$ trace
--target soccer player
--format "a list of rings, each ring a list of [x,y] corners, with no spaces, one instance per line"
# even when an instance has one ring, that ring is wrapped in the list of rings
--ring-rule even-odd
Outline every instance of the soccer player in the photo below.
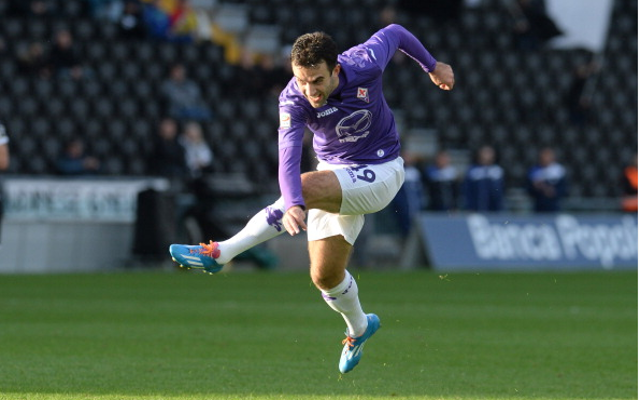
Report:
[[[8,170],[10,158],[8,143],[9,141],[4,125],[0,122],[0,171]],[[2,188],[0,185],[0,228],[1,224],[3,215]]]
[[[343,316],[347,326],[346,337],[338,369],[344,374],[358,365],[364,344],[380,328],[380,319],[374,314],[365,314],[359,301],[357,283],[346,269],[353,245],[364,223],[364,215],[379,211],[389,204],[400,188],[404,179],[403,161],[400,155],[400,142],[393,115],[382,94],[382,73],[396,51],[400,50],[416,61],[440,89],[451,90],[454,85],[454,75],[450,65],[436,61],[415,36],[401,26],[394,24],[380,30],[364,43],[339,54],[335,42],[324,32],[307,33],[297,38],[291,50],[293,77],[281,94],[279,100],[279,181],[282,197],[255,215],[239,233],[225,241],[194,245],[170,245],[170,252],[174,260],[184,267],[203,269],[208,272],[216,272],[241,252],[285,232],[293,236],[304,230],[307,234],[311,278],[328,305]],[[301,152],[305,126],[314,133],[313,146],[319,160],[317,171],[300,174]]]

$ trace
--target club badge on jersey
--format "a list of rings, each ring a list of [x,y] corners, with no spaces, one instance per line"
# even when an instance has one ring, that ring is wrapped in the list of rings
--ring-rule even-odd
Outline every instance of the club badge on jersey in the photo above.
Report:
[[[366,88],[358,87],[357,94],[357,98],[364,101],[364,102],[369,103],[369,95],[368,88]]]

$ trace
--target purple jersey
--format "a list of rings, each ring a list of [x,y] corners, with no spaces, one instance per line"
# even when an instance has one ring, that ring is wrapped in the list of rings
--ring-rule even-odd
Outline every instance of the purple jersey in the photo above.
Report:
[[[299,89],[295,77],[291,80],[281,94],[279,100],[280,125],[279,130],[279,181],[286,209],[296,205],[304,206],[301,187],[300,166],[303,136],[306,127],[314,134],[313,147],[319,159],[331,164],[376,164],[390,161],[398,157],[400,152],[400,142],[393,115],[382,93],[382,72],[397,50],[401,50],[417,62],[427,73],[435,68],[436,61],[416,38],[404,28],[398,25],[391,25],[375,33],[369,40],[346,51],[337,57],[341,67],[338,86],[329,96],[325,105],[318,108],[313,108]]]

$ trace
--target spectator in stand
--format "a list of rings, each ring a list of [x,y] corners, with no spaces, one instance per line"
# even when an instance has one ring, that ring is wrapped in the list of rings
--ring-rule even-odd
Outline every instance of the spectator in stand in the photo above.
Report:
[[[514,23],[513,30],[516,48],[525,51],[535,51],[540,49],[550,40],[555,37],[562,35],[562,31],[557,26],[547,13],[545,0],[512,0],[510,10],[515,21]]]
[[[143,15],[143,10],[142,6],[138,0],[127,0],[124,4],[124,8],[121,15],[118,17],[117,21],[120,35],[123,39],[130,40],[144,40],[147,36],[147,29],[144,22]]]
[[[504,173],[503,169],[496,162],[495,150],[490,146],[482,146],[478,151],[474,162],[468,170],[463,183],[463,189],[465,209],[471,211],[481,212],[488,211],[503,211]]]
[[[401,11],[413,15],[421,15],[430,17],[435,23],[448,22],[450,21],[455,22],[459,20],[463,6],[463,0],[431,0],[427,1],[421,0],[399,0],[398,7]]]
[[[25,75],[47,79],[51,77],[51,69],[49,64],[49,60],[45,53],[42,43],[36,41],[29,44],[29,46],[18,53],[18,66],[19,72]]]
[[[427,209],[433,211],[452,211],[458,209],[458,203],[460,188],[460,176],[457,168],[452,165],[449,153],[445,150],[441,150],[436,155],[433,164],[427,166],[424,170],[423,177],[428,199]]]
[[[70,78],[76,80],[83,78],[85,71],[74,47],[73,37],[68,29],[64,28],[59,30],[55,33],[54,44],[51,50],[49,61],[54,75],[60,78]]]
[[[420,159],[418,155],[404,150],[403,154],[405,174],[405,180],[393,201],[394,206],[401,234],[403,238],[407,237],[411,231],[413,221],[423,208],[425,203],[424,196],[424,191],[421,174],[419,167]]]
[[[189,0],[177,0],[175,7],[169,16],[169,26],[170,40],[176,42],[187,43],[192,42],[197,34],[198,26],[198,18]]]
[[[265,95],[271,95],[276,98],[278,97],[281,91],[285,88],[291,77],[291,73],[284,68],[282,64],[279,64],[274,56],[270,54],[261,54],[259,61],[259,66],[261,69],[265,80],[264,81],[263,90]],[[286,65],[290,65],[287,61]]]
[[[262,94],[264,84],[264,77],[256,63],[256,54],[249,49],[243,48],[240,55],[239,65],[233,65],[233,79],[228,82],[225,82],[225,87],[228,92],[238,97],[244,97],[249,93]]]
[[[6,55],[8,51],[5,39],[4,38],[1,34],[0,36],[0,56],[4,56]]]
[[[88,7],[88,11],[91,16],[98,19],[104,19],[108,20],[112,22],[117,22],[122,14],[125,6],[123,0],[86,0]]]
[[[391,24],[398,23],[398,15],[397,7],[393,5],[389,4],[382,8],[378,16],[378,26],[380,29]]]
[[[182,134],[179,138],[179,142],[185,148],[185,160],[191,177],[195,179],[200,177],[208,172],[212,171],[213,154],[211,149],[203,136],[202,127],[198,122],[192,121],[186,123]]]
[[[170,22],[170,15],[161,7],[160,0],[153,0],[145,4],[143,11],[143,20],[147,30],[148,36],[153,39],[160,40],[166,40],[169,38]]]
[[[638,209],[638,165],[637,152],[634,157],[628,165],[624,168],[623,181],[623,190],[622,207],[623,211],[637,213]]]
[[[561,200],[566,194],[566,171],[564,167],[556,161],[555,151],[551,148],[547,147],[540,150],[538,164],[529,171],[527,178],[527,189],[529,194],[534,201],[534,212],[559,212]]]
[[[100,172],[100,161],[96,158],[86,154],[84,143],[80,138],[73,138],[66,143],[61,154],[56,161],[56,167],[59,174],[67,176],[75,176],[96,174]]]
[[[277,66],[274,57],[269,54],[258,54],[246,48],[241,51],[240,64],[234,67],[234,78],[232,82],[228,82],[227,89],[230,92],[239,97],[246,97],[248,93],[256,97],[271,95],[277,96],[290,80],[290,76],[284,68]]]
[[[56,12],[56,4],[55,0],[9,0],[8,9],[8,13],[14,15],[32,17],[37,17],[50,16]]]
[[[0,171],[5,171],[9,168],[10,158],[9,145],[8,147],[9,140],[4,124],[0,123]],[[3,209],[2,188],[0,184],[0,228],[2,223],[3,213]]]
[[[566,97],[566,103],[572,123],[579,126],[583,126],[588,123],[591,110],[591,103],[589,93],[585,93],[585,89],[588,81],[599,69],[598,65],[595,61],[591,60],[580,64],[574,69],[572,82]]]
[[[183,64],[177,63],[172,66],[170,70],[169,78],[163,82],[161,90],[163,98],[167,105],[169,115],[173,118],[182,121],[190,120],[207,121],[212,119],[212,114],[202,98],[201,91],[197,84],[186,77],[186,70]]]
[[[185,150],[178,140],[178,124],[174,119],[168,118],[164,118],[159,125],[157,135],[155,136],[149,164],[150,174],[162,176],[179,180],[184,180],[188,175],[186,160]]]

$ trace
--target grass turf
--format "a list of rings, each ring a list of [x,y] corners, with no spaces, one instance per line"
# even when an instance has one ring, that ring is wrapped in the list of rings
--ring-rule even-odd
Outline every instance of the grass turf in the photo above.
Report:
[[[344,324],[340,316],[329,309],[304,273],[233,273],[210,276],[199,273],[127,273],[75,275],[0,276],[0,399],[56,400],[203,399],[553,399],[637,399],[637,273],[439,274],[426,271],[406,272],[357,272],[361,300],[367,312],[375,311],[382,318],[382,328],[368,344],[359,367],[342,377],[337,369]]]

